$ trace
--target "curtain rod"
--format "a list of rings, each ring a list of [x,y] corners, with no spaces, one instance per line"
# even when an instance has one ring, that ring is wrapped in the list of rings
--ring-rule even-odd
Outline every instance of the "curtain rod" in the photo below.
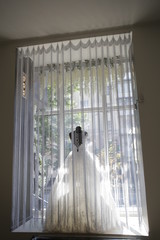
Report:
[[[127,33],[133,31],[133,26],[131,25],[126,25],[128,26],[119,27],[107,28],[99,29],[95,29],[87,31],[82,31],[67,33],[54,34],[52,35],[37,37],[21,39],[9,40],[7,42],[7,40],[0,44],[11,44],[18,48],[19,47],[28,46],[32,45],[43,44],[53,42],[67,41],[70,40],[86,38],[92,37],[105,36],[120,34]]]

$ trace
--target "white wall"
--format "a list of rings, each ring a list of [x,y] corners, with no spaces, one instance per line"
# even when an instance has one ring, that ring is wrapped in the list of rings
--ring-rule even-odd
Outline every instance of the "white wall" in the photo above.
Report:
[[[144,95],[144,104],[140,104],[140,116],[142,139],[143,154],[147,196],[148,211],[151,239],[160,239],[160,25],[155,26],[151,24],[150,26],[135,28],[133,37],[134,41],[134,49],[135,61],[136,75],[139,93]]]
[[[136,74],[138,85],[138,91],[144,95],[145,103],[140,105],[140,114],[144,163],[147,196],[148,212],[151,238],[148,238],[153,240],[160,239],[160,105],[160,55],[160,25],[155,26],[153,25],[147,25],[149,26],[135,27],[133,37],[136,69]],[[0,190],[1,188],[0,203],[1,235],[6,239],[31,239],[32,234],[10,233],[11,213],[11,202],[12,180],[12,156],[13,134],[14,93],[15,81],[15,45],[20,43],[12,43],[0,46],[0,80],[1,84],[0,91],[0,108],[1,112],[0,123],[0,146],[1,151],[0,166]]]

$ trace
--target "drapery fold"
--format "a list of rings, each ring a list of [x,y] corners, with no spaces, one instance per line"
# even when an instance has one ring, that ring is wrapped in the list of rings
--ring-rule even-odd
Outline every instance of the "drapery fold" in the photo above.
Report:
[[[148,235],[148,229],[143,167],[140,131],[137,103],[137,96],[132,57],[132,33],[78,40],[18,48],[17,53],[17,70],[15,100],[15,124],[13,168],[13,181],[12,230],[17,231],[35,231],[56,232],[134,235]],[[74,132],[77,126],[81,127],[82,131],[87,131],[87,136],[83,141],[78,152],[75,148],[74,138],[70,139],[69,134]]]

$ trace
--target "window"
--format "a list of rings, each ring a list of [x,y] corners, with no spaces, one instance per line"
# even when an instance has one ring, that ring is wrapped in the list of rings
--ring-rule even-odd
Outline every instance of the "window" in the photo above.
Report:
[[[15,130],[14,149],[13,184],[12,231],[62,233],[90,233],[95,234],[148,235],[148,228],[145,192],[138,111],[135,105],[137,98],[131,51],[132,45],[132,33],[118,35],[79,40],[19,48],[17,52],[17,75],[15,99]],[[74,140],[78,138],[78,144]]]

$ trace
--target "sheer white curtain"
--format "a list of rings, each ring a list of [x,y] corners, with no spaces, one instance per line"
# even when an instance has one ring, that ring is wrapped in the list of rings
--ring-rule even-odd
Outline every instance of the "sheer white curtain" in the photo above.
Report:
[[[15,101],[15,127],[13,173],[13,196],[12,219],[12,230],[19,231],[77,233],[140,235],[148,235],[148,229],[145,191],[141,145],[136,88],[132,59],[132,33],[118,35],[62,42],[21,48],[17,49],[17,71]],[[80,136],[78,140],[79,146],[75,143],[76,126],[80,126]]]

